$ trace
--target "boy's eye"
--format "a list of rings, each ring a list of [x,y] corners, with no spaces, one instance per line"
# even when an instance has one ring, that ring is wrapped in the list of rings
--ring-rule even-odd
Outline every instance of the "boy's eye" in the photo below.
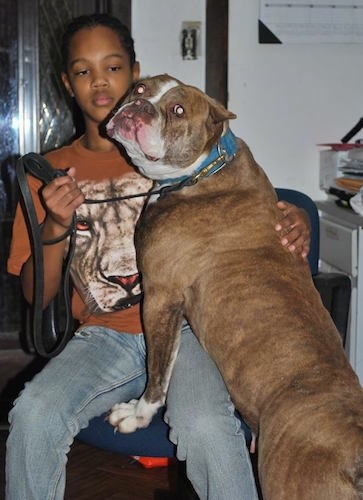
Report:
[[[84,70],[75,71],[75,75],[78,76],[83,76],[88,74],[88,70],[84,69]]]
[[[116,72],[120,70],[122,68],[119,66],[112,66],[108,69],[112,72]]]

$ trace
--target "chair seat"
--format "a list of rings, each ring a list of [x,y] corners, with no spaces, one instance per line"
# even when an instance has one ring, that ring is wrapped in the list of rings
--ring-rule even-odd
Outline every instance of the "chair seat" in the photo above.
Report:
[[[104,414],[91,420],[87,428],[81,430],[77,437],[81,441],[99,448],[122,454],[135,456],[160,457],[174,457],[176,453],[176,447],[170,441],[168,437],[169,429],[168,425],[163,421],[163,410],[161,409],[155,416],[150,424],[147,428],[138,430],[129,434],[123,434],[114,431],[114,429],[105,419],[107,414]],[[245,435],[247,448],[250,446],[252,437],[249,429],[245,422],[241,418],[241,428]]]
[[[105,420],[106,414],[104,414],[91,420],[87,428],[81,430],[77,437],[81,441],[99,448],[118,453],[128,455],[134,455],[156,457],[171,457],[175,456],[175,446],[169,441],[168,436],[169,429],[162,417],[161,409],[147,428],[138,430],[129,434],[123,434],[114,431],[114,428]]]

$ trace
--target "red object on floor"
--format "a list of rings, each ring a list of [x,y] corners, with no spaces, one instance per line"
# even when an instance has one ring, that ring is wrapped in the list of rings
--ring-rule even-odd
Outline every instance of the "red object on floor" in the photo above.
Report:
[[[176,459],[173,457],[154,457],[136,456],[132,456],[132,458],[140,463],[143,467],[148,468],[162,467],[166,467],[170,464],[175,462]]]

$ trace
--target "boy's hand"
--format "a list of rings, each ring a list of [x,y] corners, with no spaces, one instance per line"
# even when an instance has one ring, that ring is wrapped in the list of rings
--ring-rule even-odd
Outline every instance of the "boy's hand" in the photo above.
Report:
[[[79,188],[77,183],[74,178],[75,170],[74,168],[70,168],[67,173],[69,175],[57,177],[43,188],[42,193],[42,197],[45,208],[47,212],[47,216],[51,218],[57,225],[67,228],[70,226],[74,212],[84,201],[84,196]]]
[[[281,243],[285,247],[291,252],[298,252],[305,260],[309,252],[310,246],[310,220],[305,210],[299,208],[294,205],[284,201],[279,201],[277,204],[278,208],[283,212],[283,217],[274,229],[280,233]]]

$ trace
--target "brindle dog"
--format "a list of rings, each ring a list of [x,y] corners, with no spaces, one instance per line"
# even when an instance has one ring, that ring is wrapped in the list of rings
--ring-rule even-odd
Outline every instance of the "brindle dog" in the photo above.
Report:
[[[236,116],[199,90],[166,75],[162,75],[140,81],[107,125],[109,136],[123,144],[134,163],[144,175],[157,181],[154,190],[167,187],[158,200],[154,195],[137,229],[136,242],[144,289],[143,317],[147,339],[149,380],[141,400],[115,406],[109,419],[121,432],[129,432],[148,425],[157,408],[164,404],[173,362],[176,356],[183,317],[187,318],[200,342],[218,365],[236,406],[258,437],[258,469],[264,500],[350,500],[363,498],[363,395],[361,386],[344,353],[339,335],[313,284],[307,263],[282,247],[274,227],[280,216],[273,187],[244,142],[234,137],[228,126],[228,120]]]

